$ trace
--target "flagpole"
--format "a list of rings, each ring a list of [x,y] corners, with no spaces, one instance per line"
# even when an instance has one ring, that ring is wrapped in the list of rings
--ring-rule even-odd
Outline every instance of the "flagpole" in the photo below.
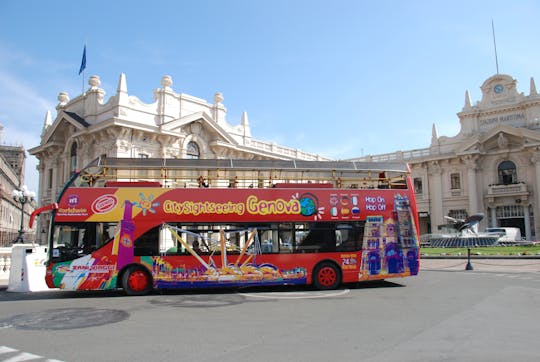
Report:
[[[85,116],[85,97],[86,99],[84,92],[85,72],[86,66],[86,41],[85,39],[83,54],[81,62],[81,66],[79,70],[79,76],[82,72],[82,82],[81,95],[83,102],[83,108],[81,116],[84,118]]]
[[[83,77],[82,78],[82,86],[81,95],[84,94],[84,84],[85,78],[86,60],[86,41],[85,41],[83,50],[83,54],[79,71],[79,76],[82,72]]]
[[[495,36],[494,23],[493,19],[492,18],[492,31],[494,47],[495,59],[496,65],[496,69],[498,75],[499,73],[498,59],[497,55],[496,40]]]

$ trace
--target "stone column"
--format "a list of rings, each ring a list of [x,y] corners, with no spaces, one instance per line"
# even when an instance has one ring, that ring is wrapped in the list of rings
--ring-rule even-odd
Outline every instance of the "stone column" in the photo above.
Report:
[[[437,161],[433,161],[428,164],[429,189],[428,191],[431,204],[430,209],[430,220],[432,228],[432,233],[436,233],[438,225],[444,224],[442,194],[442,171],[441,167]]]
[[[43,163],[43,160],[40,160],[38,165],[35,167],[38,171],[39,178],[38,187],[38,205],[44,206],[45,204],[43,201],[43,195],[46,188],[45,181],[46,183],[46,176],[45,174],[46,170]],[[44,229],[45,221],[43,217],[38,217],[36,225],[36,233],[38,242],[43,243],[46,241],[40,239],[45,235],[42,235],[41,230]],[[52,203],[52,198],[51,201]]]
[[[52,160],[51,164],[52,164],[52,175],[51,196],[51,202],[57,198],[58,177],[59,166],[59,162],[58,158]]]
[[[490,210],[491,216],[491,222],[490,227],[497,227],[496,211],[496,207],[495,206],[491,206]]]
[[[478,204],[478,197],[476,177],[477,163],[477,158],[473,156],[465,156],[464,160],[467,170],[467,183],[468,187],[469,209],[469,215],[480,212]]]
[[[540,215],[540,149],[536,149],[531,158],[531,162],[533,163],[535,170],[535,181],[533,186],[534,188],[534,192],[535,196],[533,204],[534,215]],[[535,218],[535,235],[540,235],[540,228],[538,227],[539,223],[538,218]]]
[[[174,119],[179,117],[180,113],[180,103],[177,101],[175,93],[171,87],[173,83],[171,76],[167,75],[162,77],[161,82],[162,88],[154,90],[154,99],[157,104],[157,108],[156,125],[160,126]]]
[[[531,230],[530,223],[530,209],[529,205],[525,205],[523,208],[524,215],[525,231],[525,235],[522,236],[527,240],[532,240]]]
[[[37,164],[36,168],[38,171],[39,180],[38,183],[38,196],[37,200],[38,200],[40,205],[44,204],[43,203],[43,199],[42,201],[44,191],[46,187],[45,183],[46,181],[45,168],[42,160],[40,160],[38,166]]]

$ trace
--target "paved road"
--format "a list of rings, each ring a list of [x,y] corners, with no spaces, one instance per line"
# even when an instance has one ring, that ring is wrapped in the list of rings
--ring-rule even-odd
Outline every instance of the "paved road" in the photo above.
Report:
[[[465,361],[538,361],[538,352],[535,342],[540,331],[537,320],[540,297],[540,273],[536,271],[495,271],[481,270],[479,265],[472,271],[451,268],[432,270],[423,262],[424,270],[419,277],[348,286],[337,291],[321,292],[299,288],[285,288],[242,290],[230,292],[216,291],[155,294],[143,297],[127,297],[120,293],[83,293],[61,292],[19,293],[0,292],[0,361],[29,360],[96,361],[278,361]]]

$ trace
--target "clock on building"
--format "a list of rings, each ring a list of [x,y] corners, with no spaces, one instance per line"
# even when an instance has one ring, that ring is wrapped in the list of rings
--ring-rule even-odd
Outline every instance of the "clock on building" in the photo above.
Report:
[[[494,87],[494,92],[498,94],[502,93],[504,90],[504,86],[501,84],[496,84]]]

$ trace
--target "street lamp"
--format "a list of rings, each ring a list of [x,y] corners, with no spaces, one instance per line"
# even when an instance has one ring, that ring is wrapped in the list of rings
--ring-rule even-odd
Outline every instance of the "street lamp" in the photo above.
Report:
[[[35,192],[29,191],[26,185],[23,185],[20,190],[16,189],[13,190],[12,195],[14,201],[21,204],[21,218],[20,229],[17,238],[12,243],[23,243],[24,225],[24,207],[26,203],[32,203],[35,198]]]

